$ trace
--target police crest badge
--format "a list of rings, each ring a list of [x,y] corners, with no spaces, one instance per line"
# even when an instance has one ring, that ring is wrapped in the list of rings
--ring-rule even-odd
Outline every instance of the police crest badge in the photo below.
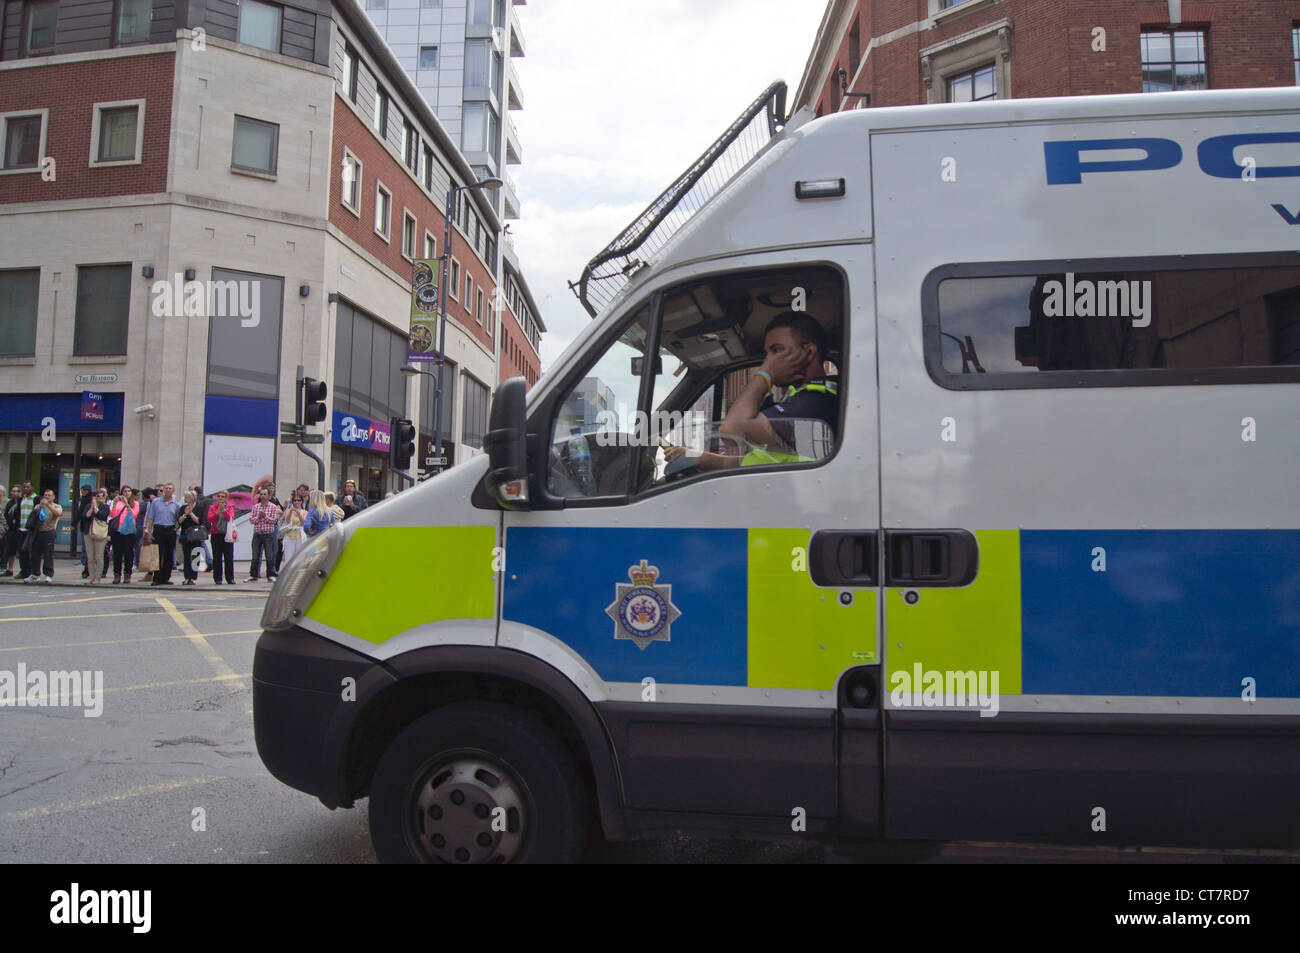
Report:
[[[633,640],[642,651],[653,641],[670,641],[671,625],[682,614],[671,601],[671,584],[655,585],[660,569],[649,565],[643,558],[639,565],[632,565],[627,572],[631,583],[616,583],[616,599],[604,610],[615,623],[614,639]]]

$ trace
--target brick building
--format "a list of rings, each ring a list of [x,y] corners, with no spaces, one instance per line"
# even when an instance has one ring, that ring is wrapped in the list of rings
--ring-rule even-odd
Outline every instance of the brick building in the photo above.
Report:
[[[315,463],[278,439],[279,422],[294,419],[296,366],[329,385],[323,447],[327,488],[353,478],[371,500],[403,485],[389,469],[386,448],[390,416],[409,416],[419,430],[418,457],[426,456],[435,435],[433,377],[400,373],[407,356],[414,260],[442,256],[448,190],[477,181],[474,171],[355,0],[173,4],[168,0],[11,0],[0,5],[0,473],[7,486],[28,478],[68,503],[78,484],[114,487],[164,481],[241,491],[268,474],[283,488],[316,483]],[[495,205],[482,189],[458,192],[450,273],[441,279],[449,310],[441,435],[453,463],[481,449],[491,390],[501,375],[537,380],[542,323],[511,248],[503,249]]]
[[[810,106],[819,116],[844,109],[1002,98],[1022,98],[1189,89],[1300,85],[1300,0],[1217,0],[1205,3],[1175,0],[829,0],[792,106]]]

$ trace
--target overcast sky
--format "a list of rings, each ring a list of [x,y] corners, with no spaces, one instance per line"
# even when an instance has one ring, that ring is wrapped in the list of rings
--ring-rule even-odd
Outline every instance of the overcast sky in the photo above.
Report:
[[[567,286],[593,257],[682,172],[773,79],[785,79],[792,100],[825,6],[823,0],[534,0],[518,8],[527,55],[515,61],[523,93],[523,110],[510,113],[519,130],[523,164],[509,167],[521,194],[521,219],[510,224],[522,268],[549,331],[542,339],[542,366],[547,369],[589,317]]]

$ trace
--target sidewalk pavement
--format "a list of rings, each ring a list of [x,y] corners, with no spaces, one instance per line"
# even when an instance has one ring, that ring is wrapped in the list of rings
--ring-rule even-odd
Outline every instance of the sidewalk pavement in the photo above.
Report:
[[[17,560],[14,567],[15,576],[0,578],[0,585],[16,585],[31,589],[47,588],[52,586],[84,588],[116,593],[140,589],[155,591],[167,590],[228,592],[233,590],[269,593],[272,584],[265,578],[265,565],[259,581],[247,582],[251,561],[235,561],[235,586],[227,585],[224,580],[220,585],[215,583],[211,572],[200,571],[194,586],[183,586],[184,574],[181,568],[173,569],[171,581],[174,585],[152,587],[141,571],[134,572],[129,586],[125,583],[114,585],[112,570],[94,586],[87,585],[89,581],[81,578],[82,567],[77,559],[64,554],[56,556],[53,583],[25,583],[17,575]]]

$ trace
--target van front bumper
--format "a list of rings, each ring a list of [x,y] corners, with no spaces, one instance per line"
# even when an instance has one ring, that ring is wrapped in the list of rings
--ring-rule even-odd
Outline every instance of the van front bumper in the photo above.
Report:
[[[253,668],[253,706],[255,738],[259,756],[272,775],[289,786],[317,797],[328,807],[351,806],[345,782],[344,750],[360,704],[345,698],[346,679],[353,678],[351,698],[357,699],[363,678],[393,680],[377,661],[296,626],[281,632],[264,631],[257,643]]]

